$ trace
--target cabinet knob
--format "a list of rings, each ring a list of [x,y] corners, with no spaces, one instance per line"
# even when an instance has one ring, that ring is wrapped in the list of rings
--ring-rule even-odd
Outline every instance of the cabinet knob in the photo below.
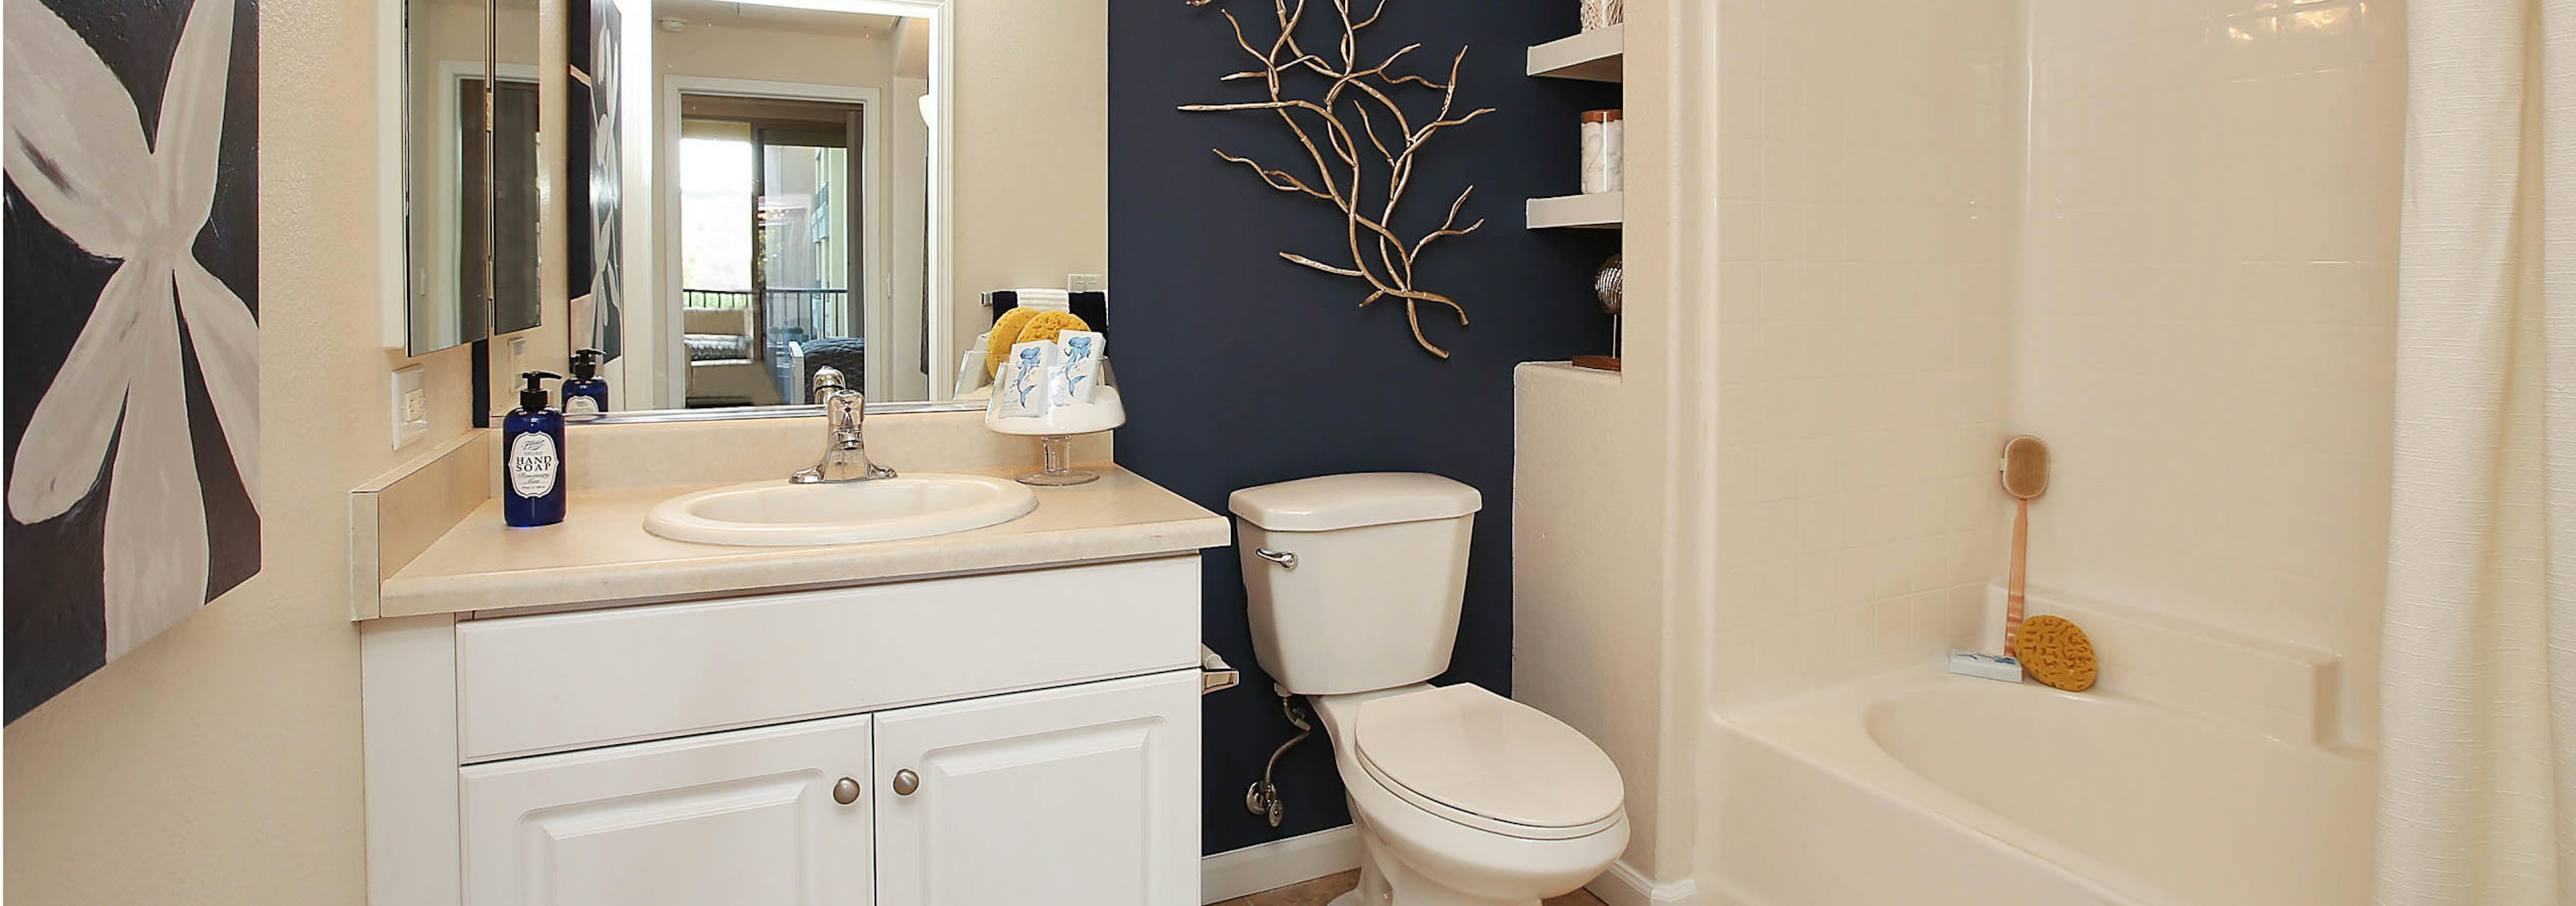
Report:
[[[900,769],[895,773],[893,781],[893,789],[898,795],[909,796],[913,794],[918,790],[920,782],[919,776],[913,771],[909,769]]]
[[[832,794],[834,799],[838,804],[845,805],[853,804],[859,797],[861,793],[861,784],[852,777],[842,777],[834,784]]]

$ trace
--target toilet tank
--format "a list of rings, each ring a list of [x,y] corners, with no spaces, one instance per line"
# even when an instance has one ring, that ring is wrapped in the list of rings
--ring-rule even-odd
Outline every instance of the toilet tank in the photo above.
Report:
[[[1256,657],[1263,669],[1293,694],[1328,695],[1387,689],[1424,681],[1447,670],[1458,626],[1474,514],[1482,507],[1478,490],[1441,476],[1416,473],[1367,473],[1318,477],[1240,490],[1231,495]]]

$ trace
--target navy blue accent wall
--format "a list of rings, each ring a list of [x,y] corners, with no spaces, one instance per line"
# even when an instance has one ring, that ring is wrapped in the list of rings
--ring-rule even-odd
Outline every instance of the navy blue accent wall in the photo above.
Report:
[[[1478,487],[1487,506],[1476,523],[1462,626],[1447,683],[1463,681],[1509,693],[1511,645],[1512,366],[1607,351],[1608,325],[1588,289],[1594,269],[1618,247],[1615,232],[1525,230],[1522,200],[1577,191],[1580,111],[1619,105],[1618,87],[1526,77],[1526,47],[1576,32],[1575,0],[1390,0],[1381,24],[1363,34],[1362,56],[1377,59],[1410,42],[1424,44],[1398,70],[1441,77],[1458,46],[1470,47],[1458,105],[1498,111],[1437,137],[1419,166],[1401,233],[1414,237],[1433,226],[1461,187],[1477,186],[1463,219],[1485,218],[1483,231],[1433,245],[1420,263],[1422,288],[1459,298],[1474,319],[1465,329],[1435,309],[1424,309],[1425,332],[1454,355],[1444,362],[1417,348],[1395,303],[1358,308],[1364,284],[1285,263],[1279,251],[1346,261],[1341,216],[1324,202],[1269,190],[1247,169],[1216,158],[1217,147],[1285,169],[1306,158],[1283,126],[1268,113],[1179,113],[1181,103],[1258,100],[1259,82],[1218,83],[1218,76],[1251,67],[1215,6],[1190,8],[1181,0],[1110,0],[1110,239],[1117,326],[1112,347],[1130,420],[1116,438],[1123,465],[1221,514],[1232,489],[1330,473],[1390,470],[1436,472]],[[1348,823],[1342,791],[1322,733],[1291,754],[1278,771],[1289,820],[1275,831],[1241,804],[1272,750],[1292,734],[1252,653],[1236,554],[1221,548],[1204,559],[1205,640],[1246,674],[1242,687],[1205,697],[1204,848],[1210,854]],[[1266,43],[1269,0],[1222,0]],[[1305,46],[1329,53],[1336,41],[1318,28]],[[1335,18],[1328,0],[1312,0],[1314,25]]]

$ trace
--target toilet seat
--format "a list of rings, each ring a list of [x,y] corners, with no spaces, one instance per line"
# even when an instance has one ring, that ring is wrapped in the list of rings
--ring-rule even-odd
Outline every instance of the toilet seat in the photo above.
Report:
[[[1417,808],[1462,825],[1521,839],[1569,839],[1599,832],[1622,818],[1623,788],[1616,766],[1586,736],[1541,712],[1468,683],[1373,699],[1359,705],[1351,732],[1355,760],[1378,785]]]

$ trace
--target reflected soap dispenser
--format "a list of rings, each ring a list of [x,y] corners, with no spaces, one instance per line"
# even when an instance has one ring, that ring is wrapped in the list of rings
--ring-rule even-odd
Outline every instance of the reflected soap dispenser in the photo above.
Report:
[[[561,384],[562,408],[565,419],[579,421],[589,420],[608,410],[608,381],[597,377],[598,370],[604,359],[604,352],[593,347],[574,351],[570,359],[571,378]]]
[[[525,381],[518,406],[504,418],[503,452],[506,477],[504,484],[504,517],[510,527],[534,527],[560,523],[566,514],[564,470],[564,412],[548,405],[549,394],[542,381],[562,377],[545,371],[526,371],[519,376]]]

